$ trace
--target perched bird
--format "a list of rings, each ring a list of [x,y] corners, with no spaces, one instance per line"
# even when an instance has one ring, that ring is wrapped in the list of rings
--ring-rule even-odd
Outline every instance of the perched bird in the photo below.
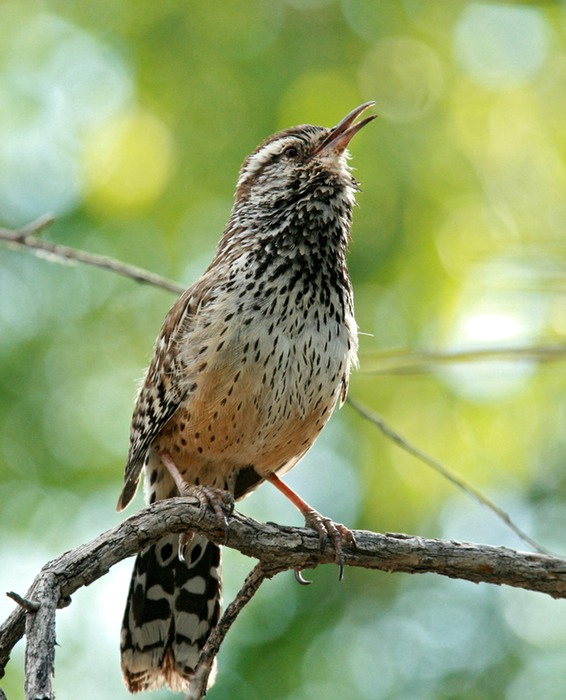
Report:
[[[132,420],[129,453],[118,510],[125,508],[133,497],[143,468],[148,502],[191,493],[218,504],[219,488],[239,500],[266,479],[280,489],[302,512],[307,523],[335,542],[338,562],[342,565],[341,538],[351,538],[350,531],[317,513],[278,478],[299,462],[327,422],[336,404],[346,398],[349,374],[357,359],[357,335],[351,286],[345,258],[357,184],[348,167],[348,145],[353,136],[375,117],[355,121],[374,102],[368,102],[351,111],[335,128],[306,125],[290,128],[268,138],[242,163],[233,208],[213,261],[203,275],[181,295],[168,313],[155,345],[152,360],[138,395]],[[140,553],[136,560],[123,623],[121,645],[123,675],[131,693],[167,685],[174,691],[187,691],[201,649],[220,615],[220,548],[199,535],[170,535]]]

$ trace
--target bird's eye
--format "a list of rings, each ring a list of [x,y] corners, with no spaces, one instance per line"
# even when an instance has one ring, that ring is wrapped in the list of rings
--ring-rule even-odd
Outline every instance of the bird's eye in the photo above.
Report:
[[[294,146],[288,146],[283,150],[283,154],[286,158],[291,159],[296,158],[298,155],[298,149]]]

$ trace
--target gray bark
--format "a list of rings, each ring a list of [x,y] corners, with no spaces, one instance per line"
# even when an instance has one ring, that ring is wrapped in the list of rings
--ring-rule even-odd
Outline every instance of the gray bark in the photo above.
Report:
[[[55,630],[55,610],[69,603],[69,597],[81,587],[92,583],[105,574],[116,563],[135,554],[168,533],[191,530],[206,535],[209,539],[236,549],[259,562],[234,604],[227,608],[228,617],[219,624],[219,632],[206,650],[206,662],[210,665],[229,626],[263,581],[281,571],[313,568],[320,564],[335,563],[335,552],[330,542],[321,547],[318,535],[309,529],[259,523],[236,512],[228,516],[229,528],[228,537],[213,510],[201,508],[194,498],[174,498],[159,502],[140,511],[122,523],[91,541],[60,556],[44,566],[24,597],[10,594],[20,604],[0,627],[0,678],[3,674],[12,649],[25,632],[27,638],[26,661],[26,699],[52,700],[54,696],[51,684],[54,668]],[[472,581],[511,586],[544,593],[556,598],[566,598],[566,561],[549,555],[521,552],[502,547],[425,538],[395,533],[381,534],[355,530],[356,548],[344,543],[345,565],[392,572],[431,573]],[[203,693],[207,674],[202,673]]]

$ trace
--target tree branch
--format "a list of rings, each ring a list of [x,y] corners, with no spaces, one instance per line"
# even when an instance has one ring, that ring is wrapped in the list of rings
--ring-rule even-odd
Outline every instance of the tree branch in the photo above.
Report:
[[[376,352],[366,354],[363,359],[365,367],[363,373],[367,375],[413,373],[422,374],[430,371],[431,367],[447,364],[493,361],[519,361],[523,360],[544,363],[556,361],[564,361],[566,357],[566,346],[562,344],[551,346],[498,347],[463,350],[451,350],[442,352],[397,350]],[[179,294],[186,290],[184,286],[144,269],[107,256],[92,253],[76,248],[39,239],[34,235],[43,231],[53,224],[54,218],[48,213],[18,230],[0,228],[0,242],[10,249],[31,252],[51,262],[66,264],[78,263],[96,267],[110,271],[138,282],[146,283]],[[370,369],[370,364],[378,364],[378,368]]]
[[[386,423],[382,417],[358,401],[348,395],[347,403],[359,414],[378,428],[382,433],[403,450],[431,468],[468,496],[491,511],[497,517],[521,540],[539,552],[553,556],[552,552],[540,544],[519,527],[512,519],[508,513],[501,508],[469,482],[410,442]]]
[[[56,576],[51,573],[46,573],[38,582],[35,592],[35,596],[40,603],[38,608],[35,612],[27,611],[25,628],[25,632],[27,641],[25,659],[25,697],[35,700],[50,700],[54,697],[52,687],[54,672],[56,633],[56,611],[60,598],[60,586]]]
[[[53,223],[54,219],[49,215],[45,215],[21,229],[16,231],[0,228],[0,240],[9,248],[15,250],[27,250],[50,261],[65,264],[80,263],[100,268],[142,283],[148,284],[179,294],[183,292],[185,287],[144,269],[116,260],[116,259],[39,239],[34,234],[44,230]]]
[[[437,370],[439,366],[475,363],[496,362],[535,362],[539,364],[549,364],[555,362],[564,362],[566,358],[566,346],[563,342],[555,345],[534,345],[510,346],[456,350],[434,351],[413,351],[400,349],[388,351],[371,352],[364,354],[362,359],[364,367],[362,373],[366,375],[391,375],[427,374]]]
[[[45,683],[51,679],[54,638],[46,628],[54,629],[54,609],[68,603],[68,598],[81,587],[90,584],[105,574],[116,563],[139,552],[168,533],[192,530],[219,544],[225,544],[225,532],[219,527],[217,516],[212,510],[202,509],[195,498],[172,498],[151,505],[91,541],[64,554],[45,565],[23,598],[40,604],[39,611],[26,613],[22,606],[15,610],[0,628],[0,677],[2,676],[13,647],[26,631],[28,638],[27,642],[43,660],[38,669],[32,669],[36,679],[28,679],[30,687],[49,688]],[[470,581],[512,586],[545,593],[555,598],[566,598],[566,561],[555,557],[515,551],[508,548],[424,538],[394,533],[380,534],[364,531],[355,531],[357,547],[344,546],[345,565],[392,572],[421,573],[429,572]],[[229,529],[227,545],[260,562],[240,592],[241,600],[227,609],[217,634],[203,654],[203,660],[210,664],[235,617],[256,591],[263,579],[283,570],[302,569],[335,562],[335,551],[329,543],[321,549],[318,534],[308,529],[262,524],[235,511],[228,517]],[[207,673],[203,670],[201,683],[206,684]],[[26,629],[26,616],[31,619]]]
[[[219,622],[212,630],[201,652],[195,673],[190,685],[190,690],[186,700],[200,700],[205,696],[209,678],[221,645],[229,629],[240,613],[255,594],[265,579],[273,576],[287,567],[279,567],[268,570],[259,562],[247,577],[242,587],[235,598],[227,607]]]

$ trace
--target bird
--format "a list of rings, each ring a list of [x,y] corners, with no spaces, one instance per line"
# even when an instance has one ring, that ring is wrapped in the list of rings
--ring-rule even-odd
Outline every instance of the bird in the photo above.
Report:
[[[125,508],[133,498],[143,470],[147,502],[191,494],[220,513],[229,500],[239,500],[266,480],[279,489],[303,514],[306,524],[334,543],[338,562],[343,570],[342,541],[354,542],[350,530],[317,513],[279,478],[304,457],[337,406],[345,402],[350,372],[357,362],[357,331],[346,254],[351,235],[352,213],[359,185],[350,169],[348,144],[376,115],[357,118],[375,102],[366,102],[350,112],[333,128],[310,125],[294,126],[266,138],[244,161],[239,173],[232,211],[208,269],[177,300],[168,313],[156,341],[151,362],[137,396],[131,424],[129,450],[118,510]],[[221,581],[220,548],[201,535],[170,534],[139,553],[134,566],[121,632],[121,664],[126,685],[131,693],[168,686],[171,690],[187,692],[202,648],[220,616]]]

